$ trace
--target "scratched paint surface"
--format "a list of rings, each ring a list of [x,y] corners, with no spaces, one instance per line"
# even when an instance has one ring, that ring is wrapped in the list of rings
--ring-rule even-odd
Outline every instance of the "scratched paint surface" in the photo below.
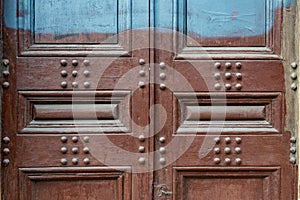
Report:
[[[40,33],[48,33],[61,34],[62,32],[67,33],[94,33],[92,32],[101,33],[117,33],[117,16],[118,12],[117,1],[108,0],[104,1],[94,0],[84,0],[86,1],[78,0],[36,0],[34,8],[35,16],[35,21],[34,26],[35,32]],[[23,0],[24,4],[28,1]]]
[[[249,1],[241,0],[200,0],[187,0],[187,33],[194,33],[199,35],[202,37],[216,37],[233,36],[231,37],[240,36],[251,36],[264,34],[266,31],[266,13],[265,11],[266,1],[262,0],[253,0]]]
[[[123,21],[119,19],[131,12],[130,10],[124,11],[120,11],[117,0],[23,0],[19,0],[19,12],[14,12],[17,8],[17,0],[4,0],[4,19],[6,27],[15,28],[19,28],[32,31],[36,34],[50,34],[105,33],[114,34],[123,29],[119,29],[120,25]],[[156,13],[154,26],[172,29],[175,15],[179,15],[186,16],[186,28],[188,33],[197,34],[202,37],[233,37],[237,36],[244,37],[264,34],[272,28],[272,24],[266,27],[266,4],[267,0],[167,0],[163,1],[155,1],[155,5]],[[133,29],[144,28],[148,28],[147,16],[149,11],[143,5],[148,3],[148,1],[136,0],[121,0],[128,4],[132,4],[132,13],[131,14],[134,19],[130,27]],[[274,7],[269,11],[273,13],[282,6],[287,7],[292,6],[296,0],[269,0],[273,1]],[[181,2],[186,2],[187,12],[180,11],[180,5],[185,4]],[[29,23],[17,23],[25,19],[30,20],[35,19],[33,25]],[[173,10],[177,7],[179,10]],[[131,8],[129,5],[126,9]],[[32,6],[32,10],[28,9]]]

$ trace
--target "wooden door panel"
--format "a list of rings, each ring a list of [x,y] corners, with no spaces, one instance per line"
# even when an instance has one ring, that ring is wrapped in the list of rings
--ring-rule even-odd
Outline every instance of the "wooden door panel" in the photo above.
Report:
[[[212,199],[216,200],[229,199],[250,200],[255,199],[280,199],[280,194],[278,193],[280,178],[280,168],[273,167],[256,169],[254,168],[242,168],[238,170],[231,168],[191,168],[185,167],[187,168],[173,167],[174,178],[175,198],[179,200],[199,200]]]
[[[282,130],[282,125],[281,121],[283,108],[282,107],[282,97],[281,93],[211,93],[185,92],[175,92],[173,95],[173,134],[208,134],[221,132],[224,134],[279,134]]]
[[[20,195],[21,199],[27,200],[60,199],[66,200],[77,199],[86,199],[87,197],[90,199],[102,199],[113,200],[122,199],[127,200],[131,199],[131,181],[130,168],[119,168],[119,170],[126,170],[124,171],[113,171],[112,169],[105,167],[96,167],[94,168],[79,169],[75,168],[64,169],[58,168],[23,168],[19,169],[20,185],[22,185],[22,192]],[[63,190],[60,188],[66,188]]]
[[[99,56],[108,55],[112,55],[116,56],[128,54],[128,49],[130,42],[130,34],[120,34],[124,31],[131,30],[134,25],[132,18],[131,8],[132,0],[121,0],[108,2],[92,0],[88,2],[74,1],[63,2],[59,1],[43,1],[27,0],[18,2],[19,14],[18,22],[19,26],[18,36],[19,44],[19,54],[26,56],[50,56],[53,54],[64,56],[78,54],[84,55],[90,53],[96,54]],[[72,8],[69,7],[70,3],[74,5]],[[71,47],[73,51],[69,51]]]
[[[19,111],[18,130],[19,134],[64,134],[78,132],[85,133],[96,133],[100,134],[107,133],[131,133],[131,121],[129,120],[131,116],[132,108],[130,97],[131,95],[130,91],[107,91],[79,91],[75,92],[71,91],[19,91]]]
[[[235,1],[229,1],[225,4],[216,0],[211,1],[207,0],[201,2],[194,0],[169,0],[169,3],[174,5],[175,11],[173,15],[174,23],[178,31],[178,36],[175,40],[180,51],[178,58],[191,57],[185,53],[193,52],[193,57],[205,57],[204,51],[210,52],[213,57],[229,56],[232,52],[255,58],[259,57],[257,55],[251,56],[260,52],[266,57],[279,57],[280,53],[280,37],[282,18],[282,1],[275,1],[271,0],[261,1],[257,0],[253,1],[247,1],[240,4]],[[171,27],[169,19],[165,19],[162,27]],[[161,8],[162,12],[170,8]]]

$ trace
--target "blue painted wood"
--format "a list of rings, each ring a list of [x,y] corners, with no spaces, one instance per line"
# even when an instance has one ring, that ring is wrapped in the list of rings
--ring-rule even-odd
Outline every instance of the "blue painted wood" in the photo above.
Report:
[[[34,30],[38,34],[49,34],[92,33],[114,33],[128,29],[137,29],[146,28],[149,24],[148,10],[149,0],[120,0],[126,8],[132,9],[132,22],[130,21],[129,10],[125,11],[123,6],[118,10],[116,0],[84,0],[19,0],[19,12],[16,12],[17,8],[17,1],[13,0],[4,0],[4,20],[7,27],[16,29],[18,27],[27,30]],[[273,27],[265,25],[265,19],[264,10],[267,0],[226,0],[226,3],[221,0],[165,0],[163,1],[154,1],[155,15],[155,27],[164,28],[172,28],[174,23],[173,14],[177,12],[176,9],[183,2],[187,1],[187,13],[176,13],[182,15],[187,14],[187,30],[205,37],[247,36],[261,35]],[[273,14],[281,6],[288,7],[294,5],[296,0],[269,0],[274,2]],[[33,16],[32,10],[34,10],[35,20],[34,25],[27,23],[17,23]],[[117,18],[129,19],[130,24],[122,25],[127,22],[120,22]]]

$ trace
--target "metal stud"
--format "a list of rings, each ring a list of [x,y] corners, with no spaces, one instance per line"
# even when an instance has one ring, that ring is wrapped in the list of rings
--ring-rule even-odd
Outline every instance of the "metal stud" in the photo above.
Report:
[[[165,137],[160,137],[159,140],[161,143],[165,143],[166,139]]]
[[[235,65],[237,69],[241,69],[242,67],[242,66],[241,62],[237,62]]]
[[[77,77],[78,75],[78,71],[74,70],[72,73],[72,75],[73,77]]]
[[[226,144],[230,144],[231,142],[231,138],[230,137],[226,137],[225,140]]]
[[[7,167],[9,165],[10,161],[9,159],[4,159],[2,163],[3,163],[3,166]]]
[[[141,65],[145,65],[146,63],[147,62],[143,59],[139,59],[139,64]]]
[[[221,161],[221,159],[219,158],[214,158],[214,162],[215,164],[219,164]]]
[[[236,157],[235,162],[237,165],[241,165],[242,161],[240,158],[237,158]]]
[[[166,78],[166,74],[164,73],[160,73],[160,78],[161,80],[165,80]]]
[[[84,158],[83,160],[84,164],[88,165],[89,163],[90,165],[90,159],[88,158]]]
[[[218,137],[214,138],[215,143],[218,144],[219,144],[221,140],[219,139],[221,138]]]
[[[3,140],[2,138],[4,144],[9,144],[10,142],[10,138],[6,136],[4,138],[3,136]]]
[[[231,163],[231,159],[229,158],[225,158],[225,164],[229,165]]]
[[[89,77],[90,75],[90,71],[86,70],[83,72],[83,73],[85,77]]]
[[[140,135],[139,137],[139,141],[142,142],[146,141],[145,140],[145,136],[144,135]]]
[[[227,146],[224,150],[224,151],[226,154],[230,154],[231,153],[231,149],[228,147]]]
[[[241,80],[242,78],[242,73],[236,73],[236,76],[238,80]]]
[[[73,82],[72,85],[73,88],[78,88],[78,83],[77,82]]]
[[[6,70],[2,72],[2,73],[4,77],[8,77],[10,74],[10,72]]]
[[[225,73],[225,77],[227,80],[231,79],[232,75],[230,72],[226,72],[228,73]]]
[[[165,69],[166,67],[166,63],[164,62],[160,62],[160,64],[159,65],[161,69]]]
[[[292,164],[296,164],[296,158],[295,157],[291,157],[290,160],[291,165]]]
[[[220,83],[216,83],[214,86],[214,87],[216,90],[220,90],[221,88],[221,84]]]
[[[166,152],[166,148],[164,147],[160,147],[159,151],[161,154],[165,154]]]
[[[241,148],[240,147],[236,147],[235,150],[236,153],[239,154],[241,153]]]
[[[66,154],[68,150],[67,147],[61,147],[61,153]]]
[[[295,154],[296,152],[296,147],[291,147],[290,149],[290,153]]]
[[[73,164],[76,165],[79,163],[79,159],[77,158],[73,158],[72,161]]]
[[[7,82],[3,82],[2,86],[4,86],[2,87],[6,89],[9,88],[10,84],[10,83],[6,81]]]
[[[85,147],[84,146],[83,151],[85,154],[89,154],[90,153],[90,149],[87,147]]]
[[[143,77],[147,74],[146,73],[144,70],[140,70],[139,73],[140,76]]]
[[[141,80],[138,84],[139,88],[145,88],[145,83],[142,81]]]
[[[236,137],[235,140],[237,144],[241,144],[242,140],[240,137]]]
[[[290,76],[292,80],[296,80],[297,78],[297,73],[295,72],[293,72]]]
[[[83,140],[85,143],[89,143],[90,138],[88,137],[90,136],[85,136],[83,139]]]
[[[3,59],[2,62],[5,67],[9,66],[10,62],[8,59]]]
[[[292,62],[294,63],[291,63],[291,67],[294,69],[297,69],[298,66],[296,62]]]
[[[66,70],[62,70],[61,73],[62,78],[63,77],[67,77],[68,73]]]
[[[219,148],[214,148],[214,153],[216,154],[220,154],[221,153],[221,149]]]
[[[67,66],[67,60],[64,60],[64,59],[60,61],[61,66]]]
[[[84,60],[83,62],[84,66],[89,66],[90,64],[89,60]]]
[[[61,138],[61,142],[64,143],[66,143],[68,139],[67,138],[66,136],[62,136]]]
[[[67,88],[67,84],[68,85],[66,81],[62,81],[64,82],[61,82],[61,87],[63,88]]]
[[[165,165],[166,163],[166,159],[164,158],[160,158],[160,163],[161,165]]]
[[[77,147],[73,147],[72,150],[73,155],[74,154],[78,154],[79,152],[79,148]]]
[[[296,143],[297,141],[298,140],[294,137],[291,137],[290,139],[290,143]]]
[[[241,90],[242,89],[242,85],[239,83],[238,82],[235,86],[235,87],[237,90]]]
[[[225,88],[226,90],[230,90],[232,88],[231,84],[225,84]]]
[[[139,149],[138,149],[140,153],[144,153],[145,151],[145,147],[143,146],[139,146]]]
[[[297,89],[297,84],[296,83],[292,83],[290,87],[291,87],[292,90],[296,91]]]
[[[216,62],[214,65],[215,68],[220,69],[221,67],[221,63],[220,62]]]
[[[142,157],[141,158],[140,157],[138,161],[139,163],[140,164],[145,164],[146,160],[146,158]]]
[[[221,74],[219,73],[215,73],[214,76],[216,80],[220,80],[221,78]]]
[[[160,89],[163,90],[165,90],[166,89],[166,85],[163,83],[160,84]]]
[[[68,161],[66,158],[62,158],[60,161],[62,165],[67,165]]]
[[[72,137],[72,141],[75,143],[79,142],[78,141],[78,137],[77,136],[73,136],[75,137]]]
[[[73,66],[78,66],[78,60],[73,60],[72,63]]]
[[[4,156],[5,155],[9,155],[10,151],[10,149],[8,148],[4,148],[3,151]]]
[[[226,68],[229,69],[233,66],[232,65],[230,62],[226,62],[225,65]]]
[[[90,83],[88,82],[84,82],[84,87],[86,88],[90,88]]]

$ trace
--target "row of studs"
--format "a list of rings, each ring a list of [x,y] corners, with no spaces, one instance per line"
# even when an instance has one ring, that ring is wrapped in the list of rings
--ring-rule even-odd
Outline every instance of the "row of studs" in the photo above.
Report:
[[[68,76],[68,72],[64,69],[62,69],[61,71],[61,75],[64,79],[65,78]],[[62,67],[66,67],[68,64],[67,60],[61,60],[60,63]],[[68,85],[67,81],[62,81],[61,83],[61,87],[63,88],[67,88],[68,86]],[[77,67],[79,63],[78,60],[72,60],[72,63],[73,67]],[[79,87],[79,83],[75,81],[72,82],[72,86],[73,88],[77,88]],[[90,71],[86,70],[85,69],[83,73],[85,77],[89,77],[90,75]],[[78,71],[77,70],[73,70],[72,73],[72,75],[75,79],[78,75]],[[88,88],[90,87],[90,83],[86,81],[86,82],[83,83],[84,88]],[[83,63],[86,67],[90,65],[90,64],[89,60],[84,60]]]
[[[233,153],[232,149],[230,147],[226,146],[224,149],[224,151],[227,156]],[[234,148],[234,153],[235,151],[236,155],[240,155],[242,151],[240,147],[238,146]],[[222,152],[220,147],[215,147],[214,150],[215,155],[220,155],[221,153]],[[227,165],[230,165],[232,162],[231,158],[228,157],[224,159],[224,163]],[[224,137],[225,144],[228,145],[231,143],[232,143],[232,139],[230,137],[226,137],[225,139]],[[236,137],[235,139],[235,143],[238,145],[240,145],[242,143],[242,139],[240,137]],[[234,159],[235,164],[240,165],[242,164],[242,161],[240,157]],[[218,137],[214,139],[216,145],[220,145],[221,143],[221,139],[222,138]],[[217,157],[213,159],[215,164],[219,164],[221,163],[221,159]]]
[[[229,70],[232,68],[232,63],[230,62],[226,62],[224,66],[226,67],[227,72],[225,72],[225,79],[227,80],[231,80],[233,76],[233,73],[229,72],[228,71]],[[242,79],[242,73],[240,72],[236,72],[235,75],[237,81],[241,81]],[[222,67],[222,65],[220,62],[216,62],[214,65],[216,69],[220,71]],[[216,81],[221,80],[221,76],[220,72],[218,72],[214,74],[214,76]],[[216,82],[214,87],[216,90],[220,90],[222,89],[222,85],[218,82]],[[225,83],[224,86],[226,90],[231,90],[232,88],[232,84],[230,83]],[[236,83],[234,87],[235,87],[236,90],[241,90],[242,88],[242,84],[240,83]],[[243,65],[239,62],[238,61],[235,65],[237,70],[241,70],[242,66]]]
[[[79,148],[77,147],[72,147],[71,150],[71,152],[75,155],[80,153]],[[68,150],[68,148],[64,146],[60,148],[60,150],[62,154],[67,154]],[[68,159],[66,158],[61,158],[60,163],[63,165],[67,165],[68,163]],[[79,159],[77,158],[72,158],[71,161],[73,165],[78,165],[79,163]],[[61,138],[61,142],[65,144],[66,143],[68,142],[68,138],[66,136],[62,136]],[[74,144],[78,143],[79,139],[77,136],[73,136],[71,139]],[[90,151],[88,147],[83,147],[83,153],[86,154],[90,154]],[[89,165],[90,163],[90,159],[86,157],[86,158],[83,159],[83,163],[86,165]],[[83,139],[83,140],[85,143],[89,143],[89,137],[87,136],[86,135]]]
[[[9,75],[10,75],[9,68],[10,61],[7,59],[3,59],[2,61],[4,68],[2,72],[3,76],[5,79],[5,80],[2,84],[3,88],[5,89],[9,88],[10,84],[7,79],[8,79]]]
[[[8,144],[9,145],[11,141],[9,137],[8,136],[4,136],[2,140],[4,145],[3,146],[3,151],[2,149],[4,159],[3,160],[2,162],[3,166],[7,167],[9,165],[10,161],[11,160],[7,157],[10,153],[10,149],[8,148]]]

